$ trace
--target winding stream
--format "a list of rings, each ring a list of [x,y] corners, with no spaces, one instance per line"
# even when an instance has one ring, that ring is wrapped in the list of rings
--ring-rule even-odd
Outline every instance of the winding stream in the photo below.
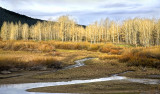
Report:
[[[146,84],[160,84],[160,80],[154,79],[140,79],[130,78],[122,76],[119,76],[119,74],[115,74],[115,75],[108,77],[94,79],[84,80],[74,80],[70,81],[58,82],[51,82],[35,83],[31,83],[17,84],[1,85],[0,88],[0,94],[47,94],[45,93],[42,93],[28,92],[25,90],[29,89],[42,87],[53,86],[67,85],[76,84],[80,84],[85,83],[100,82],[105,81],[118,80],[122,80],[132,82],[134,82]],[[84,66],[85,64],[83,63],[84,61],[92,59],[93,58],[86,58],[84,59],[83,59],[75,61],[76,64],[65,68],[63,69],[68,69]],[[71,94],[69,93],[47,93],[48,94]]]

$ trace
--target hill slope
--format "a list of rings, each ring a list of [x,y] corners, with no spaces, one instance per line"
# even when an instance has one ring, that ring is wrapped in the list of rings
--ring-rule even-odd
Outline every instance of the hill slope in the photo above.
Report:
[[[1,27],[4,21],[18,23],[20,20],[22,24],[23,23],[27,23],[28,25],[32,25],[36,23],[38,22],[36,21],[41,21],[43,20],[35,19],[31,18],[24,15],[19,14],[5,9],[1,7],[0,8],[0,27]]]
[[[1,7],[0,8],[0,29],[4,21],[8,22],[12,22],[17,23],[20,21],[22,24],[26,23],[30,26],[36,23],[38,22],[36,21],[41,21],[41,22],[46,20],[35,19],[24,15],[23,15],[10,11]],[[81,25],[77,24],[79,26],[81,26],[85,28],[86,26],[85,25]]]

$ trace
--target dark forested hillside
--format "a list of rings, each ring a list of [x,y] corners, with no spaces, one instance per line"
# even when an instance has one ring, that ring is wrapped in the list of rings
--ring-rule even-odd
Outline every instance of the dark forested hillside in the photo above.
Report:
[[[1,7],[0,8],[0,29],[4,21],[8,22],[12,22],[17,23],[20,21],[22,24],[26,23],[30,26],[37,23],[39,20],[41,22],[45,20],[36,19],[29,17],[28,17],[24,15],[19,14],[8,10]],[[81,25],[77,24],[79,26],[81,26],[85,28],[86,26],[85,25]]]
[[[9,22],[19,23],[18,22],[19,20],[22,24],[27,23],[28,25],[32,25],[36,23],[38,22],[36,21],[41,21],[43,20],[35,19],[31,18],[24,15],[19,14],[5,9],[1,7],[0,8],[0,27],[1,27],[4,21]]]

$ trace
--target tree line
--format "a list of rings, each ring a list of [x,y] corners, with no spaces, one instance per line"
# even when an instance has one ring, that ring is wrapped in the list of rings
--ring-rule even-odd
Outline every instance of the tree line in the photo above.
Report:
[[[15,23],[17,24],[6,22],[4,22],[1,29],[1,33],[0,35],[3,41],[4,40],[29,40],[42,41],[53,40],[66,42],[65,41],[77,42],[81,42],[83,41],[93,43],[104,43],[108,42],[117,43],[122,43],[139,46],[138,45],[147,47],[149,46],[160,45],[160,19],[153,19],[139,18],[129,19],[122,21],[115,21],[107,19],[96,22],[85,27],[85,28],[79,25],[77,25],[75,21],[68,16],[60,16],[56,22],[49,21],[45,22],[38,22],[34,25],[30,26],[27,24],[21,24],[21,22]]]

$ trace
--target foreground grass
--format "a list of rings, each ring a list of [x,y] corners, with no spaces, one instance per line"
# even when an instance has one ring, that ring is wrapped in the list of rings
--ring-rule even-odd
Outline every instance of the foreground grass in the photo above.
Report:
[[[26,83],[31,82],[29,83],[36,82],[46,82],[61,81],[65,81],[79,79],[90,79],[95,78],[106,77],[111,75],[117,73],[123,72],[127,70],[134,70],[134,72],[123,74],[129,77],[142,78],[149,78],[148,74],[149,75],[160,75],[160,71],[158,69],[152,68],[145,68],[145,70],[144,71],[143,67],[127,66],[127,63],[119,63],[118,59],[103,59],[105,60],[97,59],[98,58],[91,60],[85,62],[86,65],[82,67],[70,69],[68,70],[60,70],[56,72],[50,72],[46,74],[38,74],[36,73],[40,71],[20,71],[20,73],[24,74],[24,76],[18,77],[13,78],[3,79],[0,80],[0,84],[7,84],[22,83]],[[28,57],[32,57],[33,60],[35,56],[45,57],[49,57],[51,56],[57,59],[58,61],[63,62],[64,67],[65,66],[68,66],[74,64],[74,61],[80,59],[88,57],[98,57],[102,55],[106,55],[105,53],[95,52],[83,50],[67,50],[57,49],[56,52],[59,55],[55,55],[52,53],[37,53],[22,51],[1,51],[0,54],[1,52],[0,56],[13,57],[26,57],[24,60],[27,60],[27,56]],[[20,74],[16,72],[11,74],[5,75],[6,76],[14,76],[18,74]],[[4,77],[5,76],[0,74],[0,77]]]
[[[78,50],[63,50],[57,49],[56,51],[52,52],[38,52],[22,51],[5,51],[1,49],[0,52],[0,70],[7,70],[11,68],[26,68],[40,65],[45,66],[52,67],[52,65],[57,64],[57,68],[58,67],[58,63],[60,64],[59,67],[61,66],[62,67],[68,66],[74,64],[74,61],[82,58],[91,57],[99,57],[97,56],[101,53],[97,52],[93,52],[82,50],[84,51]]]
[[[106,77],[113,74],[123,72],[131,69],[130,67],[126,67],[126,65],[122,63],[118,63],[118,60],[106,60],[92,59],[94,60],[89,60],[85,62],[86,66],[84,66],[76,68],[65,70],[61,70],[54,73],[43,75],[38,76],[34,76],[33,78],[40,79],[51,79],[64,80],[68,79],[66,80],[81,79],[86,79],[93,78]]]
[[[126,73],[122,75],[125,76],[135,78],[147,78],[156,79],[160,79],[160,70],[159,69],[151,68],[145,68],[145,69],[142,67],[135,67],[134,70],[134,72]],[[152,76],[153,75],[155,76]]]
[[[65,70],[61,70],[54,72],[46,70],[50,72],[43,74],[38,74],[37,75],[38,71],[20,71],[23,76],[19,77],[4,79],[0,79],[0,84],[28,83],[39,82],[67,81],[69,80],[84,79],[90,79],[95,78],[106,77],[116,73],[120,73],[129,70],[133,70],[134,72],[123,74],[128,77],[143,78],[154,78],[149,75],[160,75],[159,67],[156,67],[159,61],[159,47],[141,48],[124,47],[116,46],[112,44],[99,44],[77,43],[68,43],[70,42],[65,43],[52,41],[46,42],[32,42],[16,41],[11,43],[7,42],[3,42],[0,45],[1,50],[0,51],[0,70],[6,70],[10,68],[21,68],[25,70],[30,67],[37,66],[47,66],[47,68],[56,69],[60,67],[62,68],[66,66],[73,65],[75,60],[76,60],[88,57],[95,57],[95,59],[91,60],[85,62],[86,65],[82,67]],[[46,91],[51,92],[76,92],[81,93],[83,91],[94,93],[106,93],[104,92],[113,93],[121,92],[123,94],[122,90],[127,90],[124,92],[134,93],[138,93],[142,91],[151,90],[158,90],[159,86],[146,85],[134,83],[124,82],[114,81],[116,82],[107,82],[76,85],[64,86],[52,87],[48,87],[39,89],[35,89],[35,91],[46,92]],[[14,76],[19,73],[12,73],[5,76]],[[59,90],[65,90],[63,91],[54,91],[56,87]],[[4,77],[1,73],[0,77]],[[78,87],[76,89],[72,87]],[[57,64],[58,67],[56,68]]]
[[[64,80],[68,80],[83,79],[96,78],[105,77],[118,73],[124,72],[130,70],[134,71],[132,72],[130,72],[122,75],[124,75],[129,77],[142,78],[149,78],[149,75],[160,75],[160,71],[158,69],[152,68],[145,68],[145,70],[144,71],[143,67],[128,66],[126,63],[120,63],[119,64],[118,59],[109,59],[103,60],[96,58],[95,59],[89,60],[85,62],[86,65],[82,67],[76,68],[65,70],[61,70],[54,73],[52,73],[44,75],[38,75],[33,77],[33,78],[38,79],[47,79]]]
[[[73,69],[66,70],[64,71],[62,70],[55,73],[53,73],[45,75],[34,76],[33,78],[38,79],[46,79],[51,80],[49,79],[54,79],[58,81],[78,80],[79,79],[90,79],[95,78],[106,77],[116,73],[120,73],[129,70],[133,70],[133,72],[129,72],[122,75],[124,75],[128,77],[143,78],[150,78],[149,75],[154,75],[152,74],[159,75],[160,75],[160,71],[158,69],[152,68],[146,68],[145,71],[141,68],[143,67],[136,67],[132,66],[128,67],[126,63],[119,63],[117,59],[112,59],[114,60],[108,59],[104,60],[96,59],[92,59],[94,60],[89,60],[85,62],[86,66],[81,67]],[[27,91],[33,92],[37,92],[60,93],[86,93],[95,94],[99,93],[120,94],[138,94],[143,93],[154,94],[158,92],[160,92],[160,85],[149,85],[137,83],[135,83],[124,81],[108,81],[110,82],[105,81],[107,82],[102,82],[83,84],[70,85],[60,86],[55,86],[31,89]]]
[[[156,94],[160,89],[160,85],[148,85],[136,83],[127,82],[123,81],[111,81],[107,82],[99,82],[95,83],[81,84],[72,85],[58,86],[53,86],[49,87],[37,88],[28,90],[26,91],[35,92],[40,92],[55,93],[55,92],[58,93],[84,93],[95,94],[99,93],[101,94],[105,93],[106,94],[106,93],[113,94],[138,94],[146,92],[149,94]]]
[[[124,45],[108,43],[104,44],[104,43],[95,44],[91,44],[87,42],[67,42],[49,41],[43,41],[39,42],[31,41],[0,41],[0,48],[7,51],[9,50],[14,51],[25,51],[36,52],[47,53],[45,52],[51,53],[57,49],[73,50],[77,50],[81,51],[82,50],[96,52],[106,53],[107,54],[102,54],[98,57],[103,60],[106,59],[119,59],[120,62],[125,62],[129,65],[127,66],[138,66],[155,68],[159,69],[160,67],[160,46],[150,47],[144,48],[146,47],[139,47],[135,48],[129,45]],[[55,53],[55,55],[58,55],[60,53]]]
[[[128,66],[127,63],[119,63],[119,60],[116,58],[102,59],[98,59],[98,57],[105,56],[107,55],[104,53],[90,51],[82,50],[68,50],[56,49],[56,54],[51,52],[43,52],[43,53],[20,51],[6,51],[2,50],[1,49],[0,56],[7,57],[19,57],[24,58],[25,56],[25,60],[31,60],[35,59],[35,56],[43,58],[46,57],[46,58],[51,56],[51,57],[55,58],[60,61],[63,62],[63,65],[66,66],[74,64],[74,61],[80,59],[88,57],[96,57],[95,59],[86,61],[85,63],[86,65],[82,67],[65,70],[60,70],[56,72],[50,72],[46,74],[37,74],[37,71],[22,72],[23,76],[13,78],[3,79],[0,80],[0,84],[8,84],[23,83],[44,82],[64,81],[80,79],[90,79],[95,78],[106,77],[116,73],[120,73],[129,70],[134,70],[134,72],[123,74],[129,77],[136,77],[149,78],[148,75],[157,74],[155,75],[160,75],[160,71],[158,69],[154,68],[145,68],[145,71],[142,66],[137,67],[133,66]],[[29,91],[40,92],[56,92],[60,93],[64,92],[79,93],[106,93],[127,94],[138,94],[141,92],[148,91],[152,93],[160,89],[158,85],[147,85],[135,83],[116,81],[112,81],[110,82],[104,82],[85,84],[73,85],[63,86],[51,87],[47,87],[29,90]],[[0,77],[4,77],[4,75],[0,75]],[[15,75],[13,74],[9,74],[13,76]]]
[[[6,58],[11,60],[13,59],[9,57],[20,57],[23,61],[30,60],[36,59],[35,57],[45,58],[49,58],[50,57],[54,58],[60,62],[62,62],[62,68],[66,66],[72,65],[75,64],[74,61],[77,60],[88,57],[98,57],[98,55],[102,54],[99,52],[95,52],[83,50],[67,50],[57,49],[56,51],[52,53],[53,52],[45,52],[41,53],[33,52],[27,51],[29,52],[23,51],[7,51],[1,50],[0,53],[0,59],[1,57],[1,56],[6,57]],[[0,80],[0,84],[9,84],[22,83],[43,82],[54,81],[58,81],[61,79],[36,79],[32,78],[35,77],[32,75],[39,75],[39,76],[43,74],[43,71],[29,70],[21,70],[18,72],[12,72],[12,74],[10,74],[4,75],[0,74],[0,78],[14,76],[19,75],[19,74],[24,76],[9,78]],[[48,75],[48,73],[53,73],[55,69],[56,68],[49,68],[46,70]],[[15,63],[10,62],[6,62],[5,66],[11,65],[17,67]],[[26,64],[32,64],[33,66],[34,62],[31,62]],[[3,65],[3,62],[0,62],[1,63],[0,65]],[[41,62],[37,63],[35,64],[41,64],[39,63]],[[52,63],[54,63],[53,61]],[[44,66],[46,66],[45,64]]]

